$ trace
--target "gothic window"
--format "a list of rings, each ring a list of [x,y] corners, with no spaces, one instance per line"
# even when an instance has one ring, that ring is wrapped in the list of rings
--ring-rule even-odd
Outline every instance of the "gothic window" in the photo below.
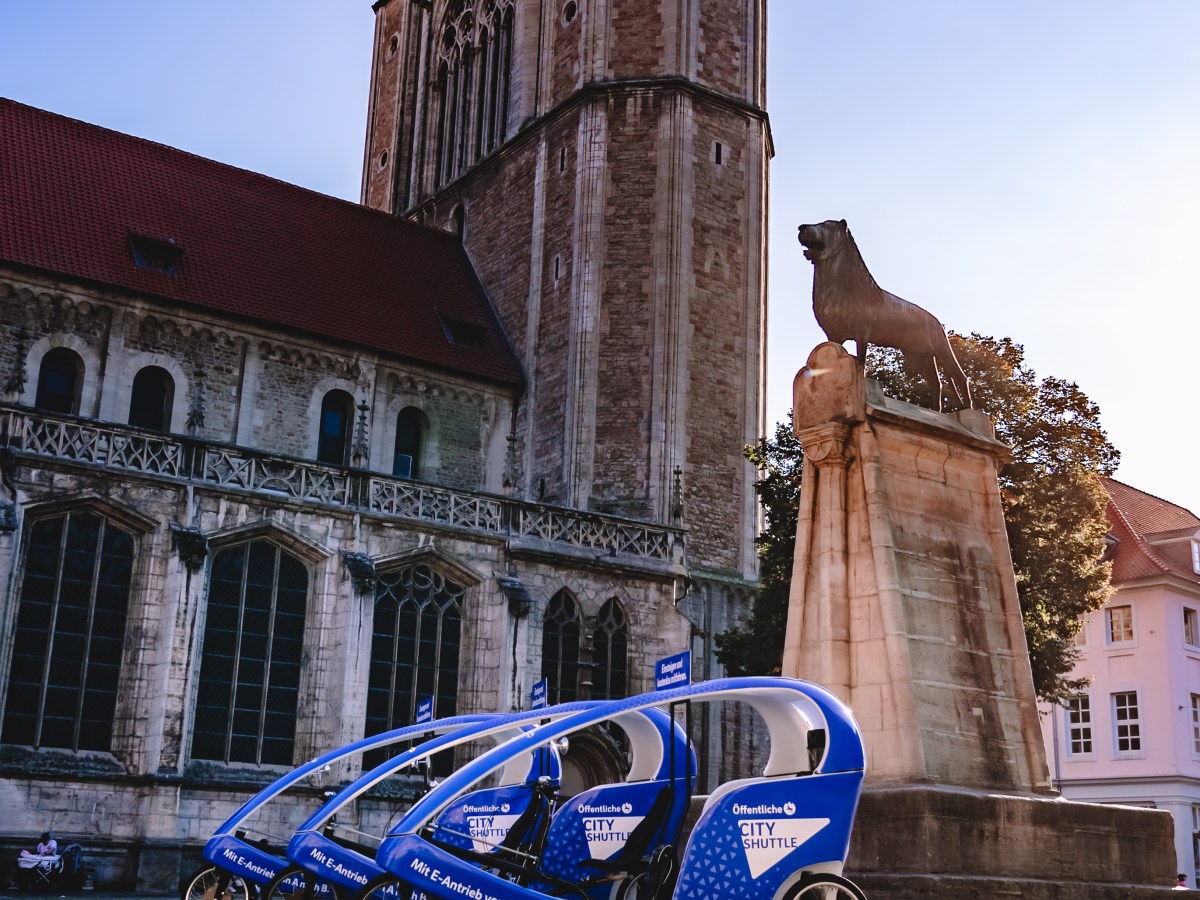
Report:
[[[326,394],[322,403],[319,425],[317,461],[339,466],[347,464],[354,405],[352,397],[344,391],[334,390]]]
[[[290,765],[292,761],[309,575],[302,561],[266,540],[259,540],[221,550],[213,555],[201,657],[192,750],[192,758],[244,763]]]
[[[624,613],[614,597],[604,604],[598,616],[594,637],[593,697],[600,699],[617,699],[627,696],[627,625]]]
[[[3,725],[3,743],[79,750],[110,751],[118,681],[122,661],[134,550],[133,537],[98,514],[75,512],[34,521],[29,527]]]
[[[169,431],[173,401],[174,383],[170,374],[159,366],[148,366],[140,370],[135,377],[132,385],[129,416],[129,425],[160,431]]]
[[[435,715],[441,717],[456,714],[457,692],[464,588],[443,576],[441,572],[425,564],[417,564],[379,575],[376,581],[365,734],[369,736],[414,722],[418,700],[431,696],[435,697]],[[376,764],[382,760],[368,753],[364,758],[364,767]],[[435,759],[435,769],[443,768],[443,761]]]
[[[408,407],[401,411],[398,417],[394,452],[393,475],[405,478],[417,478],[419,473],[420,451],[422,432],[422,415],[416,408]]]
[[[509,105],[513,40],[513,3],[509,0],[455,0],[449,6],[441,28],[435,81],[436,111],[435,181],[438,187],[462,173],[465,169],[497,147],[504,137]]]
[[[78,414],[84,369],[82,360],[77,353],[67,348],[58,347],[47,352],[41,361],[35,404],[38,409],[59,413]]]
[[[548,700],[551,704],[578,700],[578,677],[582,623],[579,606],[569,592],[562,590],[552,597],[546,612],[543,625],[542,658],[542,676],[548,680]]]

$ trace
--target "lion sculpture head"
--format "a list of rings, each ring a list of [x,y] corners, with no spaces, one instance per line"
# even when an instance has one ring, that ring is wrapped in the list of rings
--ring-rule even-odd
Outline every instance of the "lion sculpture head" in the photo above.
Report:
[[[969,383],[954,354],[941,323],[926,310],[880,288],[866,266],[845,219],[800,225],[798,237],[806,257],[814,264],[813,305],[815,317],[830,341],[840,344],[848,340],[855,340],[859,365],[864,365],[868,344],[897,348],[904,354],[907,365],[922,375],[937,393],[939,411],[945,408],[947,386],[953,402],[960,407],[972,406]]]

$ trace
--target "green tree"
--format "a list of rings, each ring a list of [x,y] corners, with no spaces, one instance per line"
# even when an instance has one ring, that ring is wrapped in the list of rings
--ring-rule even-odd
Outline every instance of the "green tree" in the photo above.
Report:
[[[797,523],[803,451],[792,430],[792,416],[789,412],[786,422],[777,423],[773,441],[762,437],[758,443],[745,447],[745,455],[761,472],[754,488],[764,512],[764,528],[756,538],[759,553],[761,590],[755,601],[751,617],[745,624],[715,636],[717,658],[731,675],[779,674],[781,667]]]
[[[1000,473],[1000,488],[1036,688],[1041,698],[1057,702],[1082,686],[1068,676],[1078,654],[1073,643],[1083,615],[1101,606],[1109,595],[1109,564],[1101,562],[1108,527],[1104,514],[1106,498],[1096,476],[1113,473],[1120,458],[1099,422],[1099,408],[1072,382],[1050,376],[1039,381],[1034,371],[1025,364],[1023,347],[1008,338],[950,335],[957,357],[971,381],[974,404],[994,418],[998,438],[1013,447],[1013,459]],[[774,441],[764,440],[747,450],[747,458],[760,467],[759,492],[766,514],[766,529],[760,539],[763,590],[747,623],[717,637],[718,658],[731,672],[751,674],[779,668],[791,570],[767,559],[780,555],[779,545],[794,543],[801,449],[791,434],[790,423],[778,425]],[[935,409],[935,392],[905,366],[897,351],[873,347],[867,357],[868,376],[878,379],[888,395]]]

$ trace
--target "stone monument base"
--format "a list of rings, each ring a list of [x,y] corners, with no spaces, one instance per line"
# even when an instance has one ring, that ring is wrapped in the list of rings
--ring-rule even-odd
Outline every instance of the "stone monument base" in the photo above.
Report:
[[[846,872],[869,896],[903,900],[1021,898],[1025,900],[1115,900],[1122,898],[1162,897],[1176,883],[1172,817],[1165,811],[1073,802],[1060,799],[1008,795],[952,788],[919,785],[865,788],[858,808]]]

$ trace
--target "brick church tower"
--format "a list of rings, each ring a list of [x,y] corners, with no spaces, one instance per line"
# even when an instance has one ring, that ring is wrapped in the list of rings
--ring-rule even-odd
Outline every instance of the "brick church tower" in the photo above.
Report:
[[[512,488],[520,497],[663,523],[680,522],[687,528],[687,565],[698,592],[719,600],[756,579],[754,476],[741,450],[764,433],[767,175],[771,146],[765,99],[765,0],[378,0],[363,192],[364,204],[459,233],[523,363],[527,382],[512,425]]]

